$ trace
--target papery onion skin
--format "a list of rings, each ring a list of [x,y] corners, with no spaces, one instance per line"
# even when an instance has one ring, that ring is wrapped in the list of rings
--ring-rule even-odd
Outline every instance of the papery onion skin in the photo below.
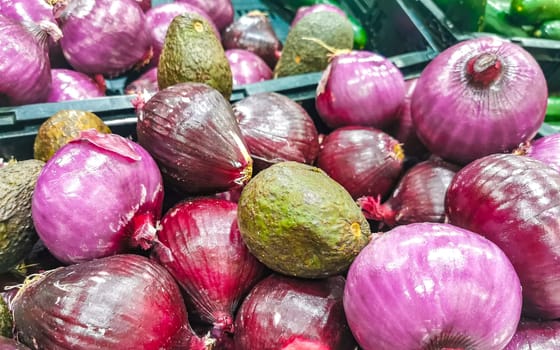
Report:
[[[352,51],[347,53],[336,54],[323,73],[317,88],[315,105],[319,115],[326,125],[334,129],[339,127],[353,125],[369,126],[381,129],[385,128],[396,120],[396,115],[405,97],[405,83],[403,75],[393,63],[383,56],[367,51]]]
[[[67,69],[51,69],[51,80],[52,78],[51,88],[47,102],[57,102],[71,100],[80,100],[105,96],[105,82],[102,76],[97,77],[98,81],[96,81],[90,77],[82,73]]]
[[[179,344],[189,344],[188,349],[205,349],[202,340],[195,336],[188,323],[187,312],[179,288],[173,278],[164,268],[144,257],[137,255],[116,255],[49,271],[37,281],[24,286],[13,301],[14,313],[14,321],[18,339],[34,349],[57,349],[90,350],[97,349],[174,349]]]
[[[245,84],[249,84],[272,79],[273,74],[272,71],[266,63],[258,56],[250,51],[238,49],[225,50],[225,54],[231,68],[233,81],[233,86],[240,86]]]
[[[511,261],[519,276],[523,289],[523,311],[526,316],[552,319],[560,317],[560,266],[558,262],[560,256],[560,175],[557,171],[541,162],[528,157],[509,154],[493,154],[471,162],[457,173],[448,189],[446,197],[446,214],[450,223],[483,235],[501,248]]]
[[[560,321],[555,321],[539,322],[534,320],[522,319],[519,324],[517,330],[509,344],[505,348],[504,350],[550,350],[560,348]]]
[[[286,96],[274,92],[256,94],[245,98],[232,106],[244,139],[253,158],[255,173],[281,161],[296,161],[301,163],[312,164],[315,160],[319,150],[318,133],[312,119],[303,107]]]
[[[234,16],[234,12],[233,5],[231,0],[211,0],[213,1],[205,0],[177,0],[177,2],[183,2],[188,3],[197,7],[205,11],[210,17],[220,32],[224,29],[233,22]]]
[[[346,17],[346,13],[340,8],[336,6],[328,4],[323,4],[319,3],[319,4],[309,6],[305,6],[299,7],[290,25],[292,28],[305,16],[312,13],[320,11],[327,11],[334,12]]]
[[[182,202],[170,210],[162,219],[158,233],[158,244],[155,245],[152,256],[171,273],[187,293],[189,301],[202,320],[213,325],[212,335],[220,340],[227,333],[234,334],[233,321],[238,304],[258,280],[263,277],[266,269],[249,251],[242,239],[237,224],[237,204],[223,199],[199,198]]]
[[[466,40],[445,50],[429,63],[420,76],[411,102],[412,118],[420,139],[432,153],[454,163],[463,164],[493,153],[510,152],[520,144],[533,138],[544,120],[548,95],[546,79],[540,67],[533,57],[520,46],[500,38],[491,36]],[[475,73],[478,68],[481,72]]]
[[[525,155],[531,158],[541,161],[559,171],[560,171],[560,134],[551,134],[538,138],[519,148],[514,153]]]
[[[355,348],[355,344],[346,322],[342,305],[342,297],[344,286],[344,278],[339,276],[318,280],[299,279],[273,274],[257,284],[243,302],[236,317],[235,325],[237,333],[234,337],[237,350],[250,350],[254,349],[267,350],[299,350],[303,349],[324,350],[351,350]]]
[[[139,67],[148,62],[152,55],[150,34],[148,28],[145,24],[145,15],[137,2],[128,0],[60,0],[54,5],[55,16],[63,32],[63,37],[60,42],[65,57],[69,63],[75,70],[88,74],[101,74],[107,77],[113,77],[121,74],[135,66]]]
[[[163,181],[157,165],[148,152],[135,142],[115,134],[104,134],[92,129],[81,133],[80,136],[60,148],[46,164],[37,181],[32,200],[32,217],[37,233],[51,253],[59,260],[67,264],[86,261],[123,252],[137,246],[148,249],[155,234],[155,224],[161,215],[163,196]]]
[[[349,269],[343,300],[347,320],[357,341],[363,350],[408,349],[439,350],[444,349],[475,349],[496,350],[503,349],[512,337],[520,318],[521,308],[521,285],[513,267],[505,255],[496,245],[477,234],[451,225],[439,223],[419,223],[399,226],[376,238],[362,250]]]
[[[17,342],[14,340],[10,338],[0,337],[0,350],[29,350],[29,348],[22,344]]]
[[[128,84],[127,85],[124,90],[125,94],[139,94],[144,93],[150,96],[154,94],[159,91],[159,88],[157,80],[157,67],[153,67],[148,70],[135,80]]]
[[[356,199],[363,196],[386,197],[397,182],[403,169],[404,155],[398,141],[384,132],[373,128],[362,126],[347,126],[339,128],[328,134],[322,142],[319,154],[317,158],[317,166],[323,170],[332,178],[339,183]]]
[[[212,194],[229,190],[244,185],[252,176],[252,161],[229,102],[216,90],[202,83],[179,83],[159,91],[146,102],[138,111],[137,135],[139,143],[148,150],[157,162],[166,182],[184,194]]]

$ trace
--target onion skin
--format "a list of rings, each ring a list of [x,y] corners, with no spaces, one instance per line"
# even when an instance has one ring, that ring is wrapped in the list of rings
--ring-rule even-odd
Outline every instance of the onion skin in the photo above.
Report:
[[[315,5],[309,6],[303,6],[299,7],[290,25],[292,28],[305,16],[312,13],[320,11],[328,11],[337,13],[342,16],[346,17],[346,13],[343,10],[336,6],[328,4],[322,4],[320,3]]]
[[[240,86],[245,84],[249,84],[272,79],[273,74],[272,71],[266,63],[258,56],[250,51],[238,49],[225,50],[225,54],[231,68],[233,81],[233,86]]]
[[[233,110],[242,134],[251,154],[254,164],[255,173],[281,161],[296,161],[301,163],[312,164],[315,160],[319,150],[318,133],[312,119],[303,107],[284,95],[276,93],[260,93],[245,98],[233,104]]]
[[[220,340],[226,333],[233,333],[234,313],[241,298],[245,296],[257,281],[263,277],[266,269],[248,250],[241,237],[237,224],[237,204],[223,199],[200,198],[179,203],[163,217],[158,235],[159,243],[155,245],[152,256],[171,273],[187,293],[195,311],[201,316],[202,320],[213,325],[212,335]]]
[[[46,102],[57,102],[71,100],[80,100],[105,96],[105,82],[102,76],[97,76],[97,81],[82,73],[66,69],[51,69],[51,80],[52,78],[51,89]]]
[[[408,170],[399,181],[390,198],[381,205],[380,198],[363,197],[358,200],[366,217],[371,220],[381,221],[390,227],[421,222],[445,222],[445,195],[452,180],[459,167],[438,159],[432,159],[417,164]]]
[[[517,149],[514,153],[527,156],[534,159],[539,160],[550,166],[560,172],[560,134],[551,134],[537,139]]]
[[[20,343],[19,343],[12,339],[3,337],[0,337],[0,350],[29,350],[29,348]]]
[[[509,344],[508,344],[504,350],[548,350],[560,348],[560,321],[539,322],[532,320],[526,319],[520,321],[517,330]]]
[[[343,297],[345,313],[354,336],[363,350],[406,349],[439,350],[444,349],[475,349],[496,350],[503,349],[515,332],[521,314],[521,285],[513,267],[505,255],[496,245],[477,234],[451,225],[438,223],[418,223],[399,226],[373,240],[360,253],[350,267]]]
[[[267,350],[308,350],[350,350],[355,348],[355,343],[346,323],[342,303],[342,297],[344,286],[344,278],[339,276],[318,280],[299,279],[273,274],[257,284],[243,302],[237,315],[235,323],[236,331],[235,339],[236,350],[250,350],[254,349]]]
[[[115,77],[136,66],[141,66],[148,62],[152,55],[150,34],[148,28],[145,24],[145,15],[136,1],[124,0],[58,0],[54,6],[55,16],[62,30],[63,36],[60,42],[65,58],[75,70],[88,74],[101,74],[107,77]]]
[[[364,196],[385,197],[397,182],[403,169],[404,155],[398,141],[382,131],[372,128],[361,126],[347,126],[335,130],[325,137],[321,144],[320,152],[317,158],[317,166],[323,170],[332,178],[339,183],[351,194],[354,199]]]
[[[405,97],[405,83],[403,75],[395,65],[385,57],[366,51],[353,51],[349,52],[336,54],[325,70],[318,85],[316,95],[316,108],[319,115],[326,125],[333,129],[344,126],[354,125],[369,126],[381,129],[385,128],[394,122],[397,113]]]
[[[147,12],[152,6],[152,1],[150,0],[135,0],[139,5],[144,12]]]
[[[159,91],[146,102],[138,111],[137,135],[139,143],[148,150],[157,162],[166,182],[183,193],[193,195],[218,193],[243,185],[252,177],[252,161],[229,103],[218,91],[202,83],[180,83]]]
[[[157,79],[157,67],[153,67],[148,70],[135,80],[130,83],[126,86],[124,90],[125,94],[146,94],[150,96],[154,94],[159,91]]]
[[[510,152],[520,144],[533,138],[544,120],[548,94],[546,80],[540,67],[533,57],[520,46],[493,36],[465,40],[445,50],[429,63],[420,76],[411,102],[412,118],[419,138],[432,153],[457,164],[465,164],[478,158],[494,153]],[[495,63],[478,74],[469,71],[491,63]]]
[[[67,264],[86,261],[123,252],[137,245],[148,250],[155,235],[155,222],[160,218],[163,199],[163,187],[162,178],[155,162],[147,152],[137,144],[121,136],[114,134],[104,134],[91,129],[81,132],[80,136],[60,148],[46,164],[39,176],[32,199],[32,217],[37,233],[51,253],[59,260]]]
[[[458,172],[449,187],[446,197],[446,214],[450,223],[483,235],[501,248],[511,261],[519,276],[523,289],[524,315],[537,318],[550,319],[560,318],[560,266],[557,262],[560,258],[560,223],[557,219],[560,215],[560,173],[541,162],[527,157],[510,154],[495,154],[473,161]]]
[[[234,11],[233,6],[231,0],[214,0],[210,1],[206,0],[177,0],[177,2],[184,2],[195,6],[201,9],[208,14],[220,32],[224,29],[233,22],[234,16]]]
[[[190,343],[188,349],[205,349],[202,339],[195,336],[188,323],[187,312],[178,286],[169,273],[162,267],[144,257],[137,255],[116,255],[49,271],[37,281],[24,286],[13,301],[14,313],[14,321],[18,339],[33,349],[74,349],[78,350],[97,349],[173,349],[180,343]]]

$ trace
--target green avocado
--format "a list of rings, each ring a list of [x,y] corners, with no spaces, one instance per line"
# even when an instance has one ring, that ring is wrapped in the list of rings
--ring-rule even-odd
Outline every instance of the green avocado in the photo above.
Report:
[[[33,226],[31,214],[31,204],[32,196],[38,176],[44,165],[43,161],[33,159],[10,163],[0,167],[0,273],[4,273],[13,269],[16,265],[22,261],[26,254],[30,251],[37,240],[37,236]]]
[[[12,338],[13,334],[13,317],[11,311],[6,303],[3,298],[0,298],[0,337]]]
[[[305,278],[321,278],[337,274],[346,270],[357,255],[369,243],[370,231],[369,224],[350,194],[339,184],[318,168],[308,165],[290,161],[275,164],[259,173],[246,185],[241,194],[238,205],[238,225],[243,238],[250,252],[272,270],[288,275]]]
[[[233,81],[231,69],[223,48],[207,20],[195,13],[185,13],[174,18],[168,28],[158,66],[158,85],[161,90],[178,83],[189,82],[203,83],[217,89],[228,101],[232,93]]]
[[[323,71],[327,66],[329,62],[329,58],[338,51],[351,50],[353,46],[354,35],[352,25],[347,18],[339,14],[328,11],[319,11],[308,15],[302,18],[290,31],[288,35],[280,58],[275,68],[274,77],[281,77]]]

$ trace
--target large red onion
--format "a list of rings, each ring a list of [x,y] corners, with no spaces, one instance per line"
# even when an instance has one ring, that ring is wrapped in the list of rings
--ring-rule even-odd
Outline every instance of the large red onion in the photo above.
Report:
[[[390,198],[382,204],[380,197],[363,197],[358,200],[366,217],[372,220],[381,221],[391,227],[399,225],[422,222],[445,222],[445,196],[448,188],[455,174],[459,167],[438,159],[431,159],[415,165],[407,171],[399,181]]]
[[[355,350],[355,344],[345,319],[342,303],[342,297],[345,283],[344,278],[340,276],[317,280],[310,280],[291,278],[279,275],[273,274],[257,284],[243,302],[235,320],[236,334],[234,338],[237,350]]]
[[[560,317],[560,232],[560,174],[554,169],[539,161],[527,157],[510,154],[495,154],[473,161],[458,172],[452,181],[446,196],[446,213],[450,223],[481,234],[499,246],[510,259],[518,274],[523,287],[524,313],[529,316],[552,319]]]
[[[324,71],[316,93],[316,107],[320,117],[330,128],[352,125],[370,126],[382,129],[396,121],[397,113],[405,98],[405,84],[403,75],[395,65],[385,57],[366,51],[353,51],[349,52],[336,54]]]
[[[224,29],[233,22],[234,16],[234,12],[233,5],[231,0],[175,0],[178,2],[183,2],[188,3],[197,7],[201,9],[209,15],[213,22],[221,32]]]
[[[539,322],[534,320],[524,319],[519,324],[517,330],[509,344],[508,344],[504,350],[545,350],[560,349],[560,321]]]
[[[225,50],[225,54],[231,68],[233,81],[233,86],[238,86],[272,79],[273,74],[272,71],[266,63],[258,56],[250,51],[239,49]]]
[[[163,187],[161,175],[155,162],[142,147],[128,139],[115,134],[104,134],[92,129],[81,133],[79,137],[66,144],[48,161],[39,176],[32,199],[32,217],[37,232],[45,245],[56,258],[65,263],[81,262],[122,252],[131,247],[139,246],[145,249],[149,248],[156,233],[155,224],[160,217],[163,199]]]
[[[318,139],[318,133],[313,121],[303,107],[286,96],[276,93],[261,93],[247,97],[233,105],[233,109],[244,139],[248,147],[254,162],[255,173],[273,164],[283,161],[296,161],[301,163],[312,164],[317,156],[319,148]]]
[[[57,102],[69,100],[80,100],[105,96],[105,81],[101,75],[96,76],[94,79],[82,73],[66,69],[51,69],[52,82],[50,92],[46,102]]]
[[[312,13],[322,11],[327,11],[334,12],[346,17],[346,13],[340,8],[336,6],[329,4],[324,4],[321,3],[310,6],[302,6],[298,8],[294,17],[291,22],[290,27],[292,28],[305,16]]]
[[[153,67],[148,70],[139,77],[127,85],[124,90],[125,94],[145,94],[151,96],[156,93],[159,89],[157,78],[157,67]]]
[[[317,160],[317,166],[323,170],[332,178],[343,186],[355,199],[364,196],[385,197],[397,182],[403,169],[404,154],[398,141],[382,131],[372,128],[361,126],[348,126],[337,129],[325,137],[321,144],[321,148]]]
[[[47,34],[58,41],[62,33],[52,22],[43,21],[38,24],[27,22],[23,24],[0,14],[0,72],[0,106],[29,104],[34,103],[45,102],[48,96],[51,83],[50,66],[46,45]]]
[[[546,80],[540,67],[533,57],[521,47],[503,39],[492,36],[472,39],[461,42],[445,50],[429,63],[420,76],[411,103],[412,117],[418,136],[431,152],[453,162],[465,164],[473,160],[492,153],[509,152],[522,143],[530,140],[535,136],[545,117],[548,93]]]
[[[416,223],[397,227],[373,240],[360,253],[350,267],[343,298],[346,317],[353,333],[363,350],[419,349],[424,350],[465,349],[501,350],[510,341],[516,329],[521,314],[521,285],[513,267],[505,255],[496,245],[479,235],[448,224],[434,223]]]
[[[210,323],[214,327],[212,333],[217,339],[221,339],[225,333],[234,333],[233,324],[234,314],[241,299],[264,274],[266,269],[248,250],[241,237],[237,224],[237,204],[223,199],[200,198],[179,203],[165,215],[161,222],[161,228],[158,232],[159,243],[154,246],[153,257],[171,273],[188,294],[190,302],[203,321]]]
[[[252,177],[252,161],[229,102],[216,90],[202,83],[180,83],[159,91],[144,104],[139,104],[137,130],[139,143],[147,149],[158,163],[166,181],[175,188],[187,194],[205,194],[221,192],[243,185]]]
[[[541,161],[552,167],[558,171],[560,171],[560,134],[553,134],[541,137],[526,144],[517,149],[514,153],[527,156]]]
[[[171,22],[175,17],[184,13],[196,13],[208,21],[220,41],[221,37],[219,32],[212,20],[206,12],[198,7],[185,2],[173,2],[171,3],[166,3],[155,6],[146,12],[146,26],[149,28],[151,36],[153,51],[153,57],[151,63],[152,66],[156,67],[159,61],[159,57],[163,48],[163,44],[166,36],[167,30]]]
[[[147,350],[174,349],[206,349],[203,340],[195,335],[188,322],[187,313],[179,288],[173,278],[164,268],[144,257],[137,255],[117,255],[48,271],[38,279],[24,285],[12,302],[15,326],[18,339],[33,349],[62,349],[83,350],[106,349],[143,349]]]
[[[88,74],[102,74],[108,77],[116,76],[136,66],[141,66],[147,63],[152,56],[150,32],[145,23],[145,15],[137,2],[129,0],[53,0],[55,17],[59,23],[64,37],[60,41],[64,55],[72,67],[78,71]]]

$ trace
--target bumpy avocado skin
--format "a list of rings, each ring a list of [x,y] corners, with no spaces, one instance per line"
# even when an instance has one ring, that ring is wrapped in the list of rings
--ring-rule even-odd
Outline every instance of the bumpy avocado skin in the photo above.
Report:
[[[0,336],[8,338],[13,338],[13,318],[12,314],[3,298],[0,298]]]
[[[32,248],[37,239],[36,233],[34,229],[31,214],[31,201],[36,182],[40,172],[44,165],[44,162],[37,160],[26,160],[0,167],[0,273],[8,272],[18,264]]]
[[[204,83],[218,90],[228,101],[232,92],[233,82],[231,69],[223,48],[208,22],[198,14],[192,13],[186,13],[174,18],[168,29],[158,66],[158,85],[160,90],[178,83],[189,82],[195,82]]]
[[[316,41],[319,40],[331,48],[338,50],[351,50],[353,46],[353,32],[351,23],[344,17],[336,13],[325,11],[319,11],[321,12],[311,13],[300,20],[295,27],[290,30],[281,56],[275,68],[274,73],[275,77],[279,77],[323,71],[329,63],[329,56],[333,53]]]
[[[290,161],[276,164],[260,172],[245,187],[239,200],[238,209],[238,221],[240,232],[251,253],[272,270],[288,275],[305,278],[321,278],[336,274],[346,270],[355,257],[369,241],[370,227],[360,209],[347,191],[318,168],[300,163]]]

